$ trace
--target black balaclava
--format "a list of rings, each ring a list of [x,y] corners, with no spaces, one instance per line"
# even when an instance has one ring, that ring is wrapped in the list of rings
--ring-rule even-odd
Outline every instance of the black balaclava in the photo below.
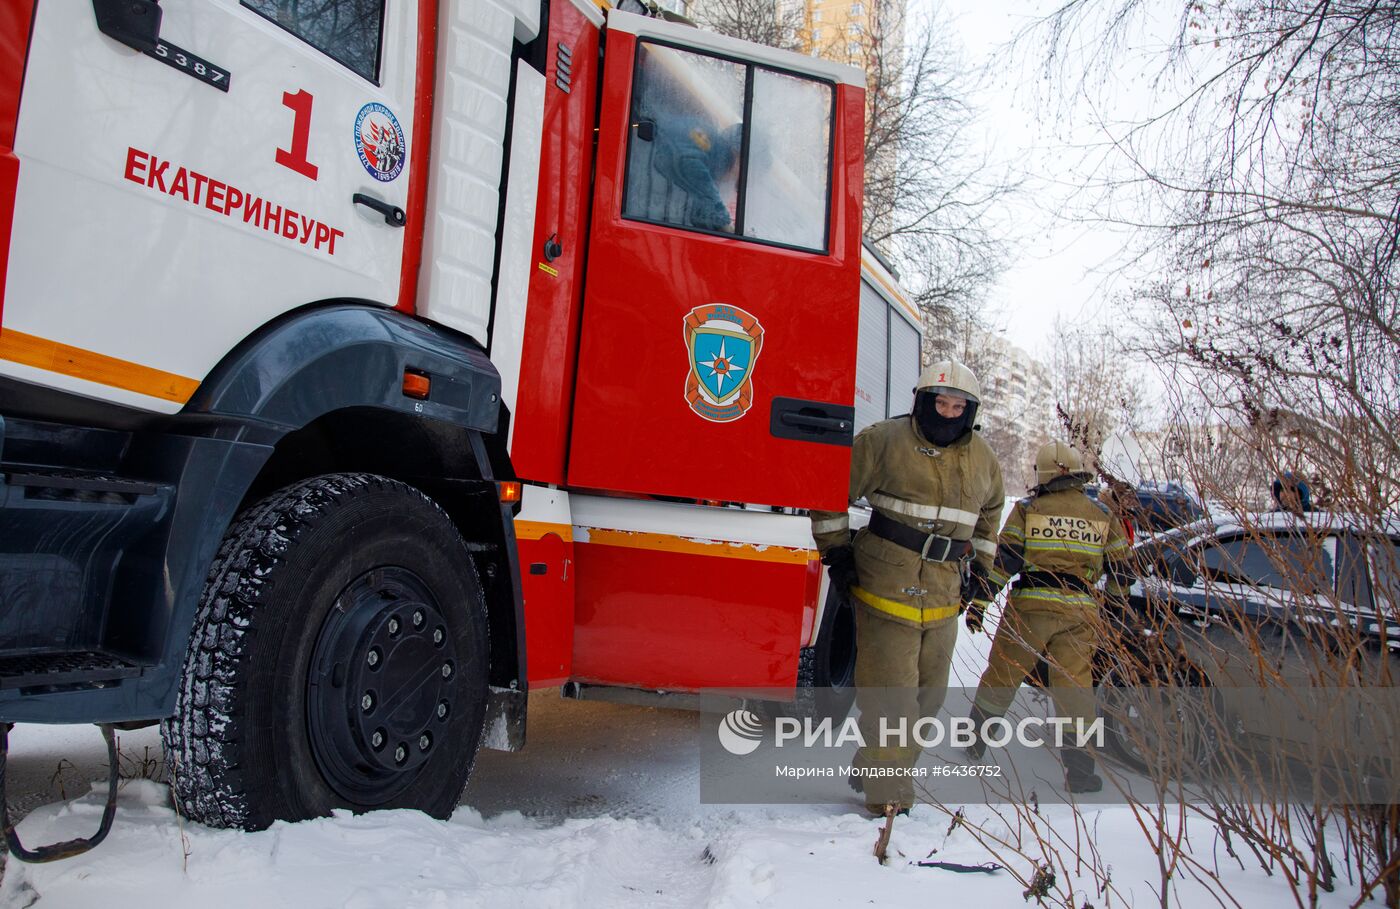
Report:
[[[1042,484],[1037,485],[1033,491],[1037,493],[1049,493],[1069,489],[1075,489],[1082,488],[1088,481],[1088,476],[1081,472],[1058,476]]]
[[[936,391],[926,389],[916,392],[913,414],[916,424],[924,438],[938,447],[946,447],[956,442],[974,429],[978,403],[969,399],[962,415],[956,418],[946,418],[937,413],[935,403]]]

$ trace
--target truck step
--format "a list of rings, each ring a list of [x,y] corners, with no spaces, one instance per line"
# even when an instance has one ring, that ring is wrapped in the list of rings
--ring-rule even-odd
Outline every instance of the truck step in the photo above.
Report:
[[[120,771],[113,725],[99,724],[108,751],[108,783],[106,801],[97,832],[89,837],[81,837],[38,847],[28,848],[22,843],[9,816],[6,794],[6,776],[8,752],[8,735],[12,724],[0,723],[0,837],[5,840],[9,853],[21,861],[36,863],[50,862],[81,854],[100,844],[110,831],[115,814]]]
[[[54,498],[75,498],[79,499],[111,497],[130,502],[139,497],[155,495],[159,489],[158,485],[103,474],[29,468],[8,471],[5,478],[10,486],[28,488],[30,496],[41,491]]]
[[[144,667],[121,657],[102,651],[81,651],[40,652],[0,658],[0,689],[47,687],[65,685],[95,685],[140,676]]]

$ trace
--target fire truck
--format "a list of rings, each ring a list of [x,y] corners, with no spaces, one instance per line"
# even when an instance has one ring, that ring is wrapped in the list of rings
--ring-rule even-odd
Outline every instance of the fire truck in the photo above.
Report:
[[[347,809],[410,807],[444,817],[456,806],[478,748],[522,748],[528,690],[556,685],[577,696],[799,690],[848,679],[853,653],[849,606],[827,597],[805,509],[846,507],[860,301],[863,75],[851,67],[751,44],[592,0],[324,0],[14,0],[0,11],[0,733],[19,723],[98,723],[113,754],[105,834],[115,802],[114,730],[161,722],[173,792],[186,818],[245,829]],[[69,853],[91,840],[26,850],[4,818],[12,853],[28,859]]]

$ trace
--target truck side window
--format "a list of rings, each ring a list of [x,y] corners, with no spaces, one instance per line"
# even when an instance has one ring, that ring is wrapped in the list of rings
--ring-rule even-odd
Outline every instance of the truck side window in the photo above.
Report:
[[[763,69],[755,69],[749,163],[746,182],[743,232],[746,236],[809,249],[824,249],[826,244],[828,181],[830,169],[831,125],[834,101],[832,87],[823,83]]]
[[[623,212],[626,217],[709,231],[733,232],[738,198],[738,167],[742,138],[746,67],[737,63],[657,45],[641,45],[632,104],[632,132],[627,165],[628,177]]]
[[[305,0],[241,0],[242,5],[258,13],[371,82],[376,82],[379,68],[385,0],[318,0],[312,3]]]
[[[888,416],[892,416],[911,412],[913,405],[913,389],[917,384],[921,362],[921,342],[918,331],[914,326],[891,309],[890,314],[890,351]]]
[[[816,251],[826,250],[834,90],[828,83],[644,41],[639,47],[632,100],[623,213],[626,218],[708,232],[737,233],[747,238]]]

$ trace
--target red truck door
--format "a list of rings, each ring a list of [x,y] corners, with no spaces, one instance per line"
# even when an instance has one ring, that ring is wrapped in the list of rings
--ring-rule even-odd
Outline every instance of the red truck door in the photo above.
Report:
[[[608,16],[595,188],[568,472],[572,487],[802,507],[844,508],[849,467],[860,262],[862,79],[857,70],[612,10]]]

